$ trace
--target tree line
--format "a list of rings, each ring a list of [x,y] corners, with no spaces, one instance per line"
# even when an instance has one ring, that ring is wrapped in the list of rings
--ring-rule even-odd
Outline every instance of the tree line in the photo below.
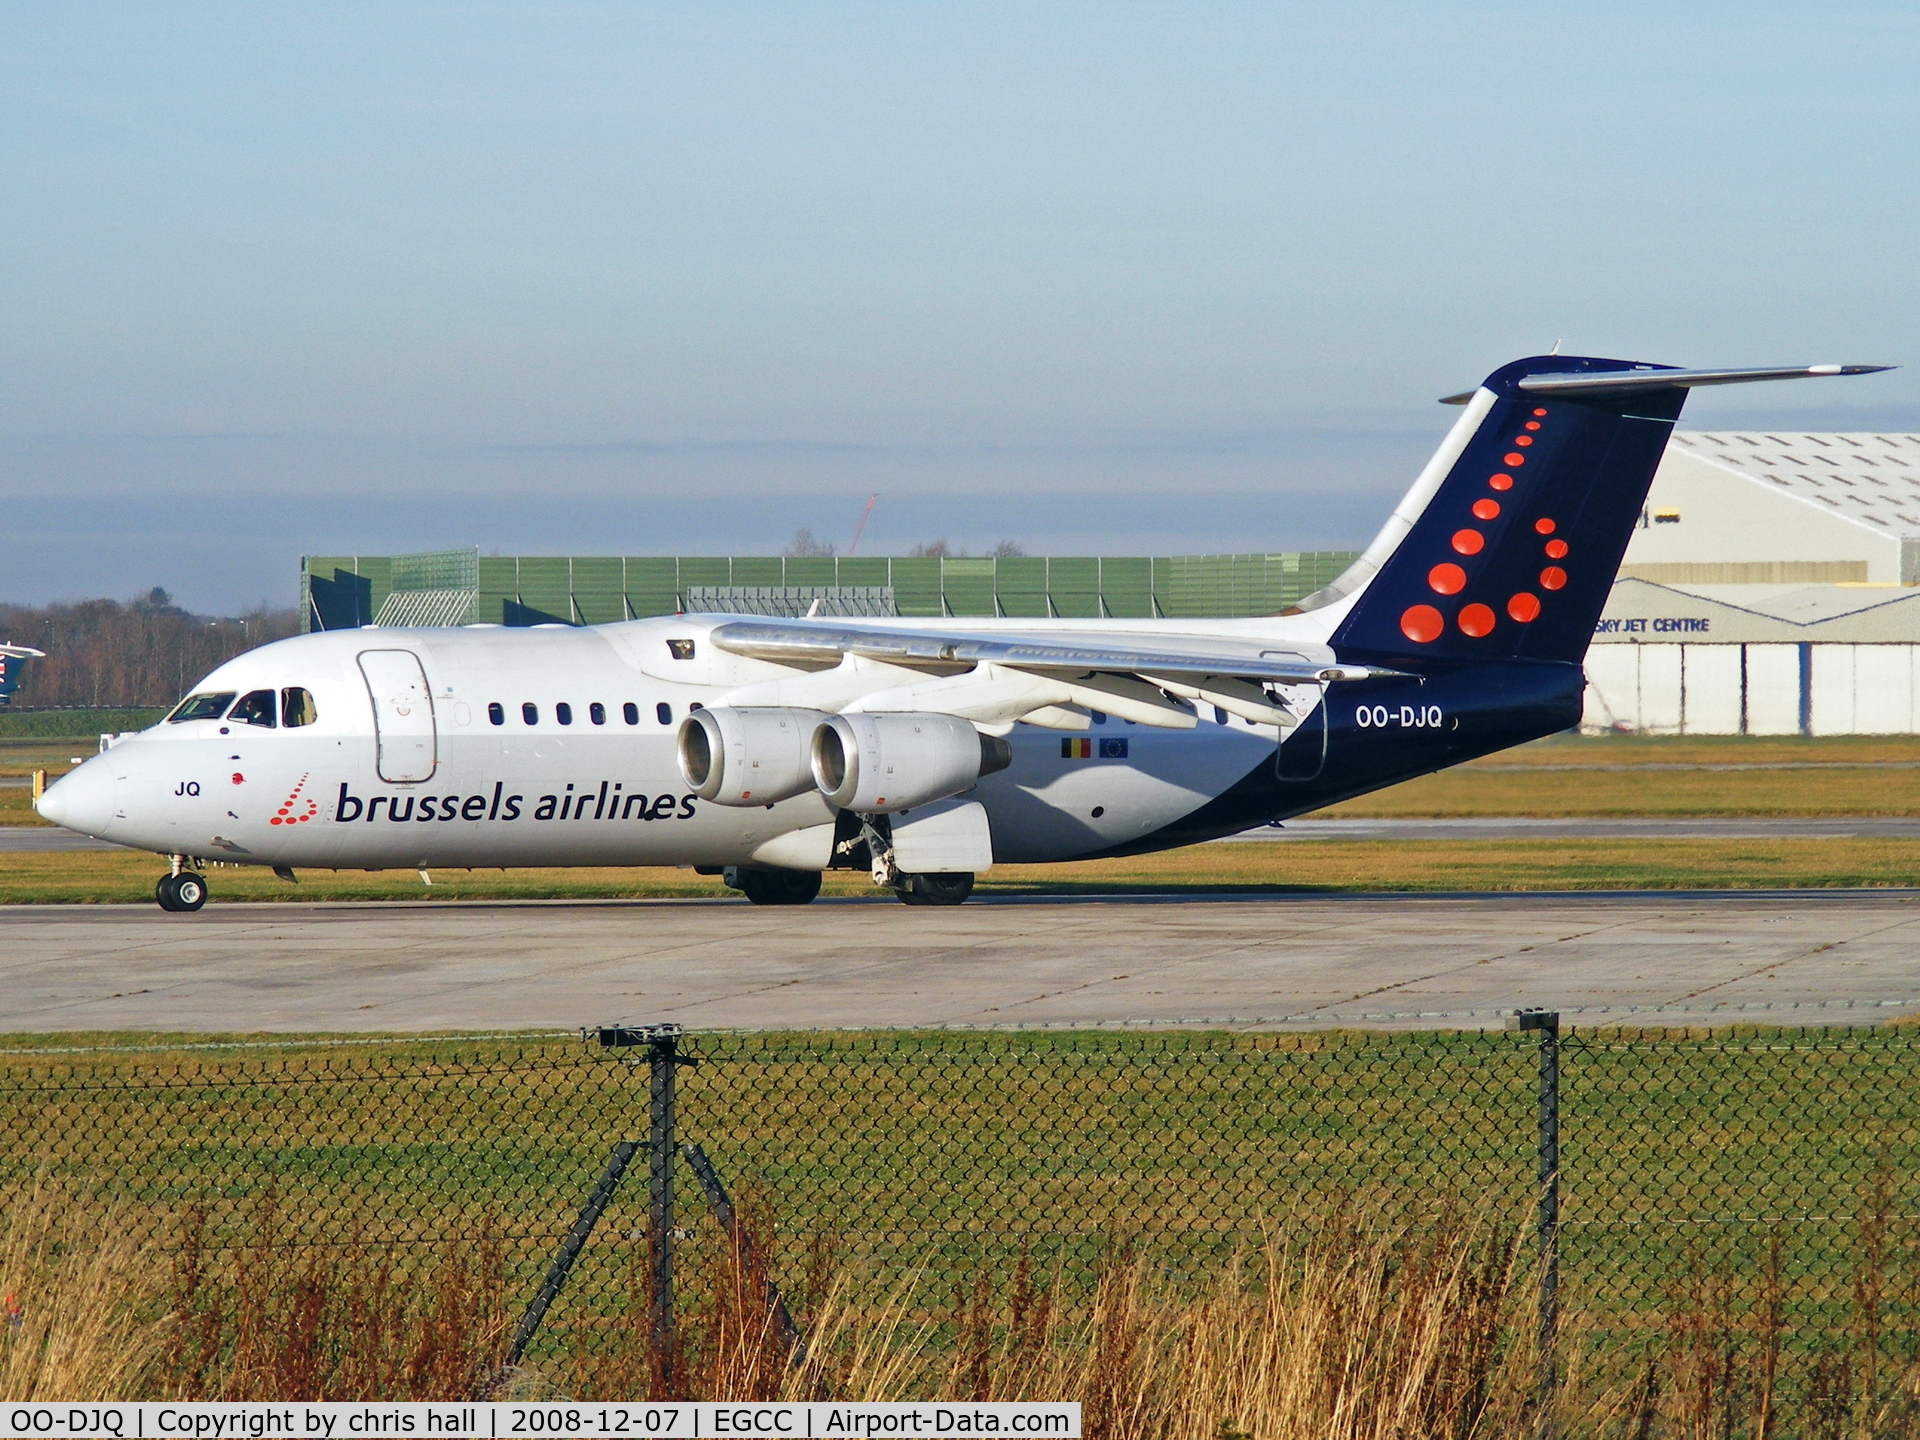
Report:
[[[166,591],[157,587],[132,601],[93,599],[36,608],[0,603],[0,641],[45,650],[45,658],[29,659],[11,705],[13,710],[82,707],[171,706],[199,678],[242,651],[299,632],[298,610],[258,608],[230,618],[195,615],[175,605]]]

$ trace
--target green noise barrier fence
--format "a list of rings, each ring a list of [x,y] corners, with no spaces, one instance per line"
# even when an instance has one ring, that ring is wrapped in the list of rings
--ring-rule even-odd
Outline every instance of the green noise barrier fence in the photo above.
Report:
[[[12,1196],[41,1185],[155,1246],[227,1254],[262,1240],[317,1253],[377,1256],[400,1273],[483,1237],[504,1255],[506,1291],[515,1309],[545,1299],[521,1337],[531,1359],[589,1352],[632,1332],[636,1311],[672,1326],[672,1274],[718,1252],[728,1201],[771,1222],[758,1239],[804,1337],[808,1268],[825,1248],[879,1287],[917,1276],[936,1305],[967,1277],[1022,1256],[1082,1292],[1116,1247],[1151,1261],[1172,1285],[1198,1278],[1280,1220],[1362,1207],[1417,1216],[1451,1204],[1483,1206],[1535,1241],[1552,1062],[1554,1225],[1559,1304],[1623,1333],[1652,1330],[1687,1277],[1709,1272],[1752,1304],[1767,1285],[1783,1302],[1792,1344],[1815,1349],[1859,1325],[1863,1264],[1873,1267],[1875,1324],[1910,1341],[1920,1280],[1915,1184],[1920,1178],[1920,1031],[1899,1028],[1721,1033],[1541,1030],[1537,1033],[873,1032],[839,1034],[620,1032],[519,1042],[398,1041],[325,1049],[0,1056],[0,1170]]]
[[[804,615],[812,598],[822,600],[821,614],[895,614],[908,617],[1111,618],[1120,619],[1250,617],[1274,614],[1335,580],[1359,554],[1351,551],[1288,552],[1185,556],[1079,557],[485,556],[471,550],[391,556],[312,556],[303,558],[300,583],[303,628],[311,631],[368,625],[601,624],[697,609]]]

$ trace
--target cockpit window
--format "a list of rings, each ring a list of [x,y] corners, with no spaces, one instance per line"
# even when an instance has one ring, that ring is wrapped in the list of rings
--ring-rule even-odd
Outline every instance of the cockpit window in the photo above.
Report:
[[[168,718],[168,723],[180,723],[196,720],[212,720],[220,718],[235,698],[235,692],[208,692],[191,696],[180,704]]]
[[[259,690],[245,694],[228,715],[230,723],[241,723],[268,728],[274,727],[276,723],[276,696],[273,690]]]
[[[300,687],[289,687],[281,690],[282,725],[289,728],[311,725],[317,720],[317,711],[313,697],[309,691]]]

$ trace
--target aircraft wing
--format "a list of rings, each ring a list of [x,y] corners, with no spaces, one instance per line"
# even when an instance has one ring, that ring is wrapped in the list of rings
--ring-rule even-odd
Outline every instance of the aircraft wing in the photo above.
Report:
[[[1193,646],[1167,647],[1164,637],[1118,635],[1110,639],[1087,631],[1058,640],[1018,635],[975,635],[847,625],[823,620],[730,620],[713,629],[712,643],[732,653],[776,661],[822,662],[851,654],[904,665],[940,665],[987,662],[1014,666],[1177,674],[1222,674],[1286,684],[1313,684],[1400,675],[1405,672],[1316,660],[1296,652],[1196,638]]]
[[[925,710],[961,715],[989,728],[1021,720],[1059,730],[1085,728],[1088,711],[1099,710],[1148,725],[1185,729],[1197,722],[1188,701],[1208,702],[1257,724],[1293,725],[1299,718],[1268,692],[1267,686],[1315,686],[1403,673],[1230,638],[1102,631],[980,632],[850,624],[825,619],[724,619],[711,630],[710,643],[733,654],[798,666],[833,668],[793,679],[746,687],[728,698],[732,704],[807,704],[852,711]]]

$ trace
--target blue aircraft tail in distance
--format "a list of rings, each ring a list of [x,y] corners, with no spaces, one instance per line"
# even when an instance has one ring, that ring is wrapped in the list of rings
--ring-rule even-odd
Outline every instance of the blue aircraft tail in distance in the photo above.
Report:
[[[6,644],[0,644],[0,711],[10,706],[12,696],[23,674],[26,661],[31,658],[43,657],[45,652],[29,647]]]
[[[1468,408],[1441,450],[1361,561],[1348,591],[1364,588],[1331,639],[1341,656],[1428,657],[1448,661],[1515,658],[1578,663],[1584,656],[1670,434],[1690,389],[1709,385],[1870,373],[1892,367],[1831,365],[1693,370],[1600,358],[1546,355],[1515,361],[1494,372],[1472,393],[1448,398]]]

